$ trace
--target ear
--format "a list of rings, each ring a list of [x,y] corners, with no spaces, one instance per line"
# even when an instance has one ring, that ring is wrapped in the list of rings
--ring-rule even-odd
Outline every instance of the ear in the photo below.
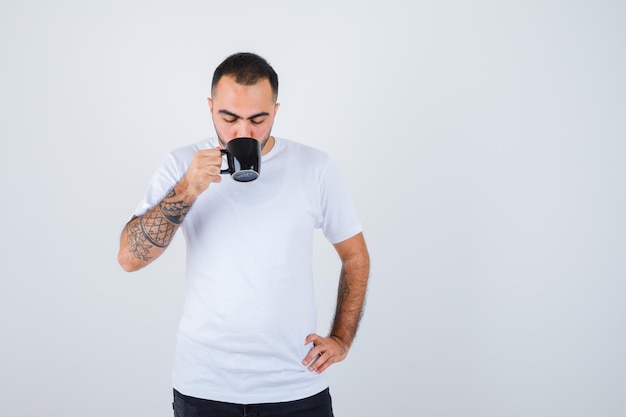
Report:
[[[276,103],[274,109],[274,116],[275,116],[280,106],[280,103]]]
[[[211,98],[207,98],[207,100],[211,114],[213,111],[213,103]]]

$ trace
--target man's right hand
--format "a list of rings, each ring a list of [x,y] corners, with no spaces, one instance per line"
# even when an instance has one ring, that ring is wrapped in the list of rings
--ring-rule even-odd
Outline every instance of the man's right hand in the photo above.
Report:
[[[200,150],[196,152],[186,173],[177,186],[178,190],[189,194],[194,199],[207,189],[211,183],[219,183],[222,179],[220,174],[222,162],[222,155],[219,148],[208,149]]]

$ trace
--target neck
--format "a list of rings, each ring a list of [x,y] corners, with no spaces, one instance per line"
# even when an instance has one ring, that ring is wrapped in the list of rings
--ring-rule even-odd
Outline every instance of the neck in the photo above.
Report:
[[[269,136],[269,137],[263,146],[262,145],[261,155],[264,155],[268,153],[273,147],[275,143],[275,140],[273,136]]]

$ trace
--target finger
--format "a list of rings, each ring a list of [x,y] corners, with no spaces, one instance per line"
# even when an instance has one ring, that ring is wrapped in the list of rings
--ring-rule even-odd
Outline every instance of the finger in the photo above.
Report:
[[[302,362],[304,366],[310,365],[315,359],[317,359],[322,352],[322,348],[320,343],[322,339],[319,335],[313,334],[309,334],[305,340],[305,344],[313,344],[313,348],[309,351],[307,355]]]
[[[214,165],[210,165],[205,168],[205,170],[206,174],[210,176],[219,176],[219,175],[221,172],[221,167],[219,166]]]
[[[322,352],[314,353],[314,351],[311,351],[305,360],[305,365],[309,371],[314,371],[322,364],[323,358],[322,360],[323,354]],[[317,349],[314,350],[317,351]]]
[[[322,353],[320,347],[314,347],[307,355],[302,362],[304,366],[308,366],[312,365],[315,360],[319,359],[319,358]]]
[[[316,367],[310,371],[320,374],[324,372],[327,369],[333,364],[336,362],[331,357],[324,354],[315,363]]]
[[[209,176],[209,183],[220,183],[222,181],[222,177],[219,175],[212,175],[214,176]]]
[[[206,155],[221,155],[221,148],[217,147],[218,148],[202,149],[197,151],[196,154],[197,155],[203,156]]]
[[[221,166],[223,161],[221,157],[219,156],[202,156],[204,157],[199,157],[196,162],[196,166],[201,167],[205,167],[209,166],[210,167],[214,166],[219,167]]]
[[[329,351],[319,355],[317,359],[307,369],[312,372],[320,373],[327,369],[331,365],[335,362],[333,356]]]
[[[221,175],[217,172],[210,173],[206,170],[203,172],[198,172],[197,175],[191,177],[196,179],[191,182],[201,188],[205,189],[212,183],[221,183],[222,179]]]
[[[310,343],[317,344],[321,338],[322,337],[314,333],[313,334],[309,334],[305,339],[305,345]]]
[[[213,161],[213,162],[222,160],[222,155],[219,149],[208,149],[204,150],[197,151],[193,158],[197,161],[202,161],[204,164],[207,161]]]
[[[312,365],[319,360],[319,359],[323,354],[322,349],[319,345],[310,350],[308,355],[302,360],[302,364],[305,366],[310,366]]]

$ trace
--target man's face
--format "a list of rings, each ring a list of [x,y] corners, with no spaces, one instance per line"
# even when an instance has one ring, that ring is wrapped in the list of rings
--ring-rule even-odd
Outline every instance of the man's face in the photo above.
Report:
[[[233,76],[223,76],[213,90],[213,97],[208,100],[213,122],[222,148],[231,140],[238,137],[248,137],[256,139],[260,142],[264,153],[268,151],[265,147],[269,139],[273,123],[279,104],[275,102],[274,96],[268,79],[263,79],[253,85],[248,86],[237,84]]]

